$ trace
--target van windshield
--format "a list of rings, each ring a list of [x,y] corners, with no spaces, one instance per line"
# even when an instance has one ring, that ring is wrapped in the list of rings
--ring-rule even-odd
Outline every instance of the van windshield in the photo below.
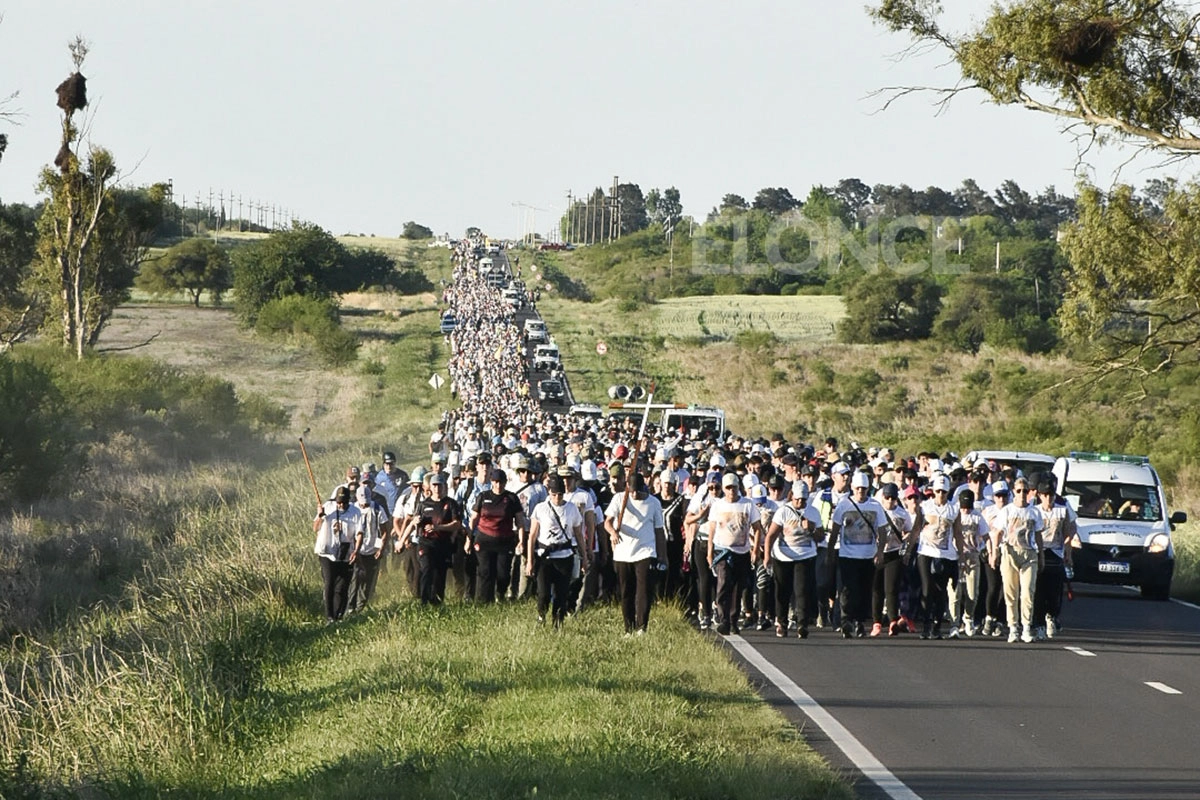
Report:
[[[1162,520],[1162,512],[1154,487],[1142,485],[1107,482],[1069,482],[1065,486],[1065,497],[1081,518],[1156,522]]]
[[[665,418],[664,427],[670,430],[677,430],[682,427],[695,432],[707,431],[720,433],[720,426],[718,418],[711,415],[692,413],[669,412]]]

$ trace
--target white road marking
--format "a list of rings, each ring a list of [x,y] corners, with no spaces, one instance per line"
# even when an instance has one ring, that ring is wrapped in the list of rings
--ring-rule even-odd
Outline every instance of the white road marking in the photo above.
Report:
[[[875,783],[893,800],[922,800],[919,796],[891,773],[872,753],[831,714],[820,706],[816,701],[740,636],[734,635],[725,638],[742,656],[765,676],[817,725],[843,752],[866,777]]]
[[[1173,598],[1172,597],[1171,602],[1180,605],[1196,610],[1200,610],[1200,606],[1189,602]]]
[[[1064,649],[1081,656],[1090,657],[1095,657],[1096,654],[1083,648],[1072,646],[1066,646]]]
[[[1144,684],[1165,694],[1172,695],[1179,695],[1183,692],[1160,682],[1148,681]]]

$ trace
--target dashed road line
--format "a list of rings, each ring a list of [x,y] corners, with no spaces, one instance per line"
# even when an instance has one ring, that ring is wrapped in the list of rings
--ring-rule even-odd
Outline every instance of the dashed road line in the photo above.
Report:
[[[1148,681],[1144,684],[1150,687],[1165,694],[1172,695],[1181,695],[1183,692],[1160,682]]]
[[[893,800],[922,800],[919,796],[893,774],[852,734],[842,724],[785,674],[763,656],[740,635],[725,636],[727,642],[744,658],[757,669],[818,726],[867,778],[875,783]]]
[[[1067,646],[1063,649],[1085,657],[1096,657],[1095,653],[1079,647],[1073,646]]]

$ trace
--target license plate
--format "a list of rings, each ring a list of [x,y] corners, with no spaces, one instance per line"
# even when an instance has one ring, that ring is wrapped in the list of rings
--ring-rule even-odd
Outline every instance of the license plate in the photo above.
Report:
[[[1101,561],[1099,564],[1099,572],[1104,573],[1129,574],[1130,570],[1130,565],[1125,562],[1117,562]]]

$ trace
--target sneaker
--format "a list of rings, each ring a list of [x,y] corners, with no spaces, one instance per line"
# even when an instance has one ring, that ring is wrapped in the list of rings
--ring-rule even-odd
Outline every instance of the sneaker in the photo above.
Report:
[[[757,627],[757,631],[766,631],[770,629],[771,625],[771,622],[768,618],[764,617],[759,620]]]
[[[808,635],[808,629],[806,625],[801,625],[798,629],[797,634],[798,639],[807,639]]]
[[[887,636],[891,637],[895,637],[899,633],[901,624],[898,620],[894,620],[889,623]]]
[[[883,632],[883,628],[881,622],[875,622],[873,625],[869,635],[872,637],[876,637],[880,636]],[[894,635],[893,633],[888,635]]]
[[[1046,628],[1040,626],[1035,629],[1034,637],[1036,641],[1040,642],[1044,642],[1048,639]]]
[[[898,632],[907,633],[916,633],[918,629],[914,622],[909,618],[902,615],[899,619],[899,623]]]
[[[939,621],[934,623],[932,631],[932,639],[939,640],[943,639],[943,635],[941,631],[941,621]]]
[[[1054,638],[1059,631],[1059,627],[1057,619],[1048,614],[1047,613],[1045,630],[1047,638]]]
[[[724,636],[727,636],[731,634],[731,628],[728,622],[721,622],[717,627],[717,633]]]
[[[699,624],[700,630],[707,630],[711,629],[712,625],[712,619],[709,617],[702,617]]]
[[[927,621],[923,626],[921,630],[920,637],[923,640],[927,640],[931,638],[931,626]]]
[[[783,638],[786,633],[784,626],[776,623],[775,628],[775,636],[778,638]]]
[[[1003,635],[1004,631],[1004,625],[998,621],[993,621],[993,627],[991,633],[991,637],[999,637]]]
[[[646,629],[644,628],[640,628],[635,631],[635,636],[642,636],[646,634]]]
[[[866,638],[866,631],[864,626],[862,622],[856,621],[853,625],[854,634],[856,638]]]
[[[995,620],[991,617],[985,617],[980,633],[985,636],[992,636],[995,626]]]
[[[844,624],[841,629],[841,635],[843,639],[848,639],[852,638],[853,634],[852,627],[848,624]]]
[[[1016,643],[1020,638],[1015,628],[1010,629],[1007,639],[1008,643]]]
[[[948,638],[955,639],[959,638],[960,634],[960,630],[958,626],[953,626],[949,631]]]
[[[965,624],[964,632],[967,637],[973,637],[977,634],[977,629],[975,624],[973,620],[968,620]]]
[[[1033,633],[1029,628],[1025,628],[1021,635],[1021,641],[1025,643],[1031,643],[1035,640]]]
[[[547,618],[543,615],[539,615],[538,614],[537,619],[538,624],[544,624]]]

